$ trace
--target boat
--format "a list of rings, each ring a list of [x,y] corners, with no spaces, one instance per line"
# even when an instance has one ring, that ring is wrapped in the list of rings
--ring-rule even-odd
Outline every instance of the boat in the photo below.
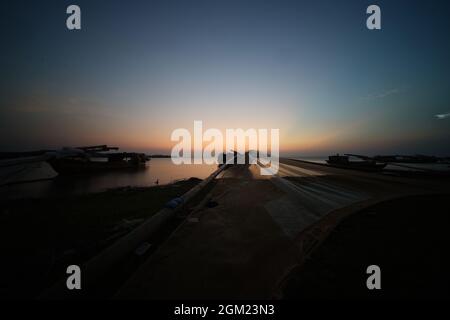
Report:
[[[327,163],[331,166],[335,167],[352,169],[366,171],[381,171],[388,163],[380,163],[372,159],[364,159],[356,161],[350,161],[350,155],[343,155],[335,154],[337,155],[332,155],[328,157]]]
[[[108,152],[112,150],[117,150],[120,148],[114,147],[109,147],[106,145],[98,145],[100,146],[95,146],[71,148],[65,148],[53,154],[47,161],[50,165],[58,174],[63,175],[86,173],[95,173],[108,171],[128,169],[145,167],[146,162],[151,159],[143,153],[115,152]]]

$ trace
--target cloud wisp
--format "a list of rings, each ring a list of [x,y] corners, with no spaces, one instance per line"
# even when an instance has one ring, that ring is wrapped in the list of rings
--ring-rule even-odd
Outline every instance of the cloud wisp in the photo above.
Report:
[[[448,118],[450,118],[450,112],[446,113],[440,114],[438,114],[435,115],[435,118],[439,119],[437,120],[442,120]]]

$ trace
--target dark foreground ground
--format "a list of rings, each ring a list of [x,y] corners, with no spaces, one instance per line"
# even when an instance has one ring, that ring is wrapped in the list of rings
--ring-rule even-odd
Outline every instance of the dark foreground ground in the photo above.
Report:
[[[162,208],[166,202],[185,193],[202,180],[194,178],[163,186],[114,189],[104,192],[79,196],[52,198],[0,201],[0,246],[1,260],[0,297],[14,298],[23,297],[34,297],[65,273],[64,267],[70,264],[81,264],[141,223]]]
[[[387,201],[363,210],[350,216],[341,222],[328,237],[311,255],[303,265],[293,270],[287,280],[283,292],[284,298],[291,299],[332,298],[358,298],[362,299],[375,298],[387,299],[394,298],[422,298],[426,299],[441,298],[450,298],[450,204],[448,195],[427,195]],[[381,290],[368,290],[366,286],[366,267],[373,264],[378,265],[381,269]]]
[[[151,246],[143,255],[132,249],[96,274],[95,280],[69,298],[182,299],[365,298],[438,298],[449,297],[448,231],[450,226],[450,208],[448,195],[438,195],[449,190],[450,181],[444,177],[401,177],[339,169],[291,160],[284,160],[276,176],[262,176],[257,165],[232,166],[222,173],[179,211],[173,219],[141,243]],[[65,267],[71,264],[82,265],[115,241],[125,241],[124,235],[157,212],[168,200],[181,195],[200,182],[197,178],[170,185],[147,188],[123,188],[101,193],[74,197],[0,202],[0,245],[1,262],[0,297],[36,297],[46,288],[62,282],[61,290],[51,297],[65,297]],[[381,291],[369,291],[366,287],[367,267],[374,264],[381,267]]]

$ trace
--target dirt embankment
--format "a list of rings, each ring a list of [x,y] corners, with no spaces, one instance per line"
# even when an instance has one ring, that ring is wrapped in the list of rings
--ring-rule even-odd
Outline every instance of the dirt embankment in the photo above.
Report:
[[[383,202],[367,208],[348,217],[340,223],[317,249],[313,251],[303,265],[293,270],[284,282],[283,297],[289,299],[330,298],[337,299],[347,298],[378,299],[417,298],[450,298],[450,278],[447,273],[450,268],[450,235],[448,231],[450,227],[450,210],[449,195],[423,195],[425,196],[407,197]],[[366,270],[368,266],[375,264],[381,268],[381,290],[368,290],[366,286],[367,275]]]

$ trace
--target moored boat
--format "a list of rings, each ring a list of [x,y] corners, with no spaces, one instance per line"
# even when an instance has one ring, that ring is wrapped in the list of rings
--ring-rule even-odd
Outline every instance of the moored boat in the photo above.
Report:
[[[331,166],[342,168],[345,168],[366,171],[380,171],[388,164],[384,163],[380,163],[374,160],[370,159],[366,159],[355,161],[350,161],[349,155],[341,155],[337,154],[328,157],[327,163]]]
[[[143,153],[137,153],[119,152],[109,153],[110,150],[118,150],[117,147],[100,146],[73,148],[66,148],[62,150],[62,152],[57,153],[49,159],[47,161],[56,172],[62,175],[70,174],[89,173],[93,173],[116,170],[145,167],[145,163],[150,159]]]

